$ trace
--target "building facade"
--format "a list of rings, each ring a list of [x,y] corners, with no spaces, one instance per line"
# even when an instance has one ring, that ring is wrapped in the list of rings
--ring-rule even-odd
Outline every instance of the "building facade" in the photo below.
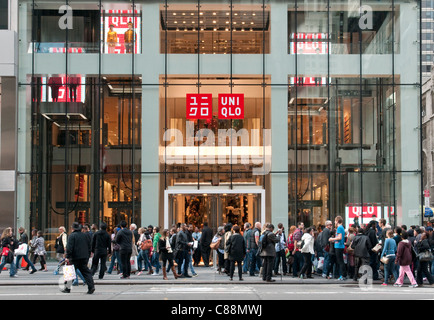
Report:
[[[0,0],[0,42],[2,45],[0,52],[0,203],[2,203],[0,211],[0,231],[9,226],[14,226],[16,219],[16,172],[17,160],[16,156],[17,142],[17,95],[18,61],[18,24],[17,16],[18,8],[18,2],[11,0]]]
[[[82,223],[104,221],[112,228],[123,219],[141,225],[160,225],[166,227],[181,221],[199,225],[207,220],[214,229],[225,222],[237,223],[261,221],[282,222],[286,227],[302,220],[307,225],[317,225],[338,215],[344,216],[348,225],[357,215],[360,224],[368,222],[373,216],[384,217],[392,223],[421,224],[421,149],[420,3],[413,1],[271,1],[259,0],[98,2],[94,1],[20,1],[19,10],[18,130],[16,200],[17,222],[48,231],[76,220]]]

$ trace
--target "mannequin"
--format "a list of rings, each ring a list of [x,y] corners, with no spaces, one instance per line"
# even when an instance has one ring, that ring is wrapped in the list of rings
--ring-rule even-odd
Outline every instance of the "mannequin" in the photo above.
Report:
[[[128,22],[128,30],[125,32],[124,37],[124,38],[126,53],[132,53],[133,51],[134,44],[135,40],[135,35],[133,29],[133,24],[132,22]]]
[[[113,30],[114,26],[112,23],[110,26],[110,29],[107,35],[108,51],[109,54],[115,53],[115,48],[117,44],[118,40],[117,39],[117,33]]]
[[[80,84],[80,78],[78,77],[70,77],[69,80],[69,85],[70,85],[69,89],[70,101],[72,102],[76,102],[77,100],[77,88]]]
[[[58,101],[59,91],[60,87],[63,85],[61,77],[50,77],[48,84],[51,88],[51,93],[53,103]]]

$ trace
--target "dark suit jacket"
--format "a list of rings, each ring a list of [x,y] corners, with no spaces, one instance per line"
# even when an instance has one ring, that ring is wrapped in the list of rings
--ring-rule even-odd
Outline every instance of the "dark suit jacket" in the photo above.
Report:
[[[91,252],[91,243],[88,236],[80,231],[74,231],[69,237],[67,244],[66,251],[66,258],[69,259],[74,260],[89,259]]]
[[[246,243],[243,236],[240,234],[235,234],[231,235],[228,240],[226,246],[230,246],[229,253],[229,260],[239,261],[243,261],[246,251]]]
[[[111,252],[111,238],[109,234],[104,230],[100,230],[95,233],[94,234],[92,240],[92,251],[93,253],[104,254],[110,254]]]
[[[202,234],[200,239],[200,243],[202,247],[206,247],[210,246],[211,243],[213,238],[213,233],[212,229],[208,227],[204,227],[202,231]]]

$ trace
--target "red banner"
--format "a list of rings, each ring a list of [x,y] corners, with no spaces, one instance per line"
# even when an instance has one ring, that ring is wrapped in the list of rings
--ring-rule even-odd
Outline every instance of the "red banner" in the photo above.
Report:
[[[212,119],[212,94],[186,94],[186,118],[190,120],[201,119]]]
[[[244,119],[244,94],[218,94],[218,105],[219,119]]]

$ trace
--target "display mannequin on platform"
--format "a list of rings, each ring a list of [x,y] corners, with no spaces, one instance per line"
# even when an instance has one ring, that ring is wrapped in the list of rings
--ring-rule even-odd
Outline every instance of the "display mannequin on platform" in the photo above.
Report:
[[[110,54],[115,53],[115,48],[118,42],[117,33],[112,29],[114,29],[114,25],[112,23],[110,26],[110,29],[107,35],[108,53]]]
[[[69,85],[70,85],[69,89],[70,101],[72,102],[76,102],[77,100],[77,88],[80,84],[80,78],[78,77],[70,77],[69,80]]]
[[[58,101],[59,91],[60,87],[63,85],[61,77],[50,77],[48,84],[50,86],[51,90],[51,95],[53,103]]]
[[[133,28],[133,24],[132,22],[128,22],[128,29],[125,33],[124,36],[124,41],[125,45],[126,53],[132,53],[133,51],[134,44],[135,40],[135,34]]]

